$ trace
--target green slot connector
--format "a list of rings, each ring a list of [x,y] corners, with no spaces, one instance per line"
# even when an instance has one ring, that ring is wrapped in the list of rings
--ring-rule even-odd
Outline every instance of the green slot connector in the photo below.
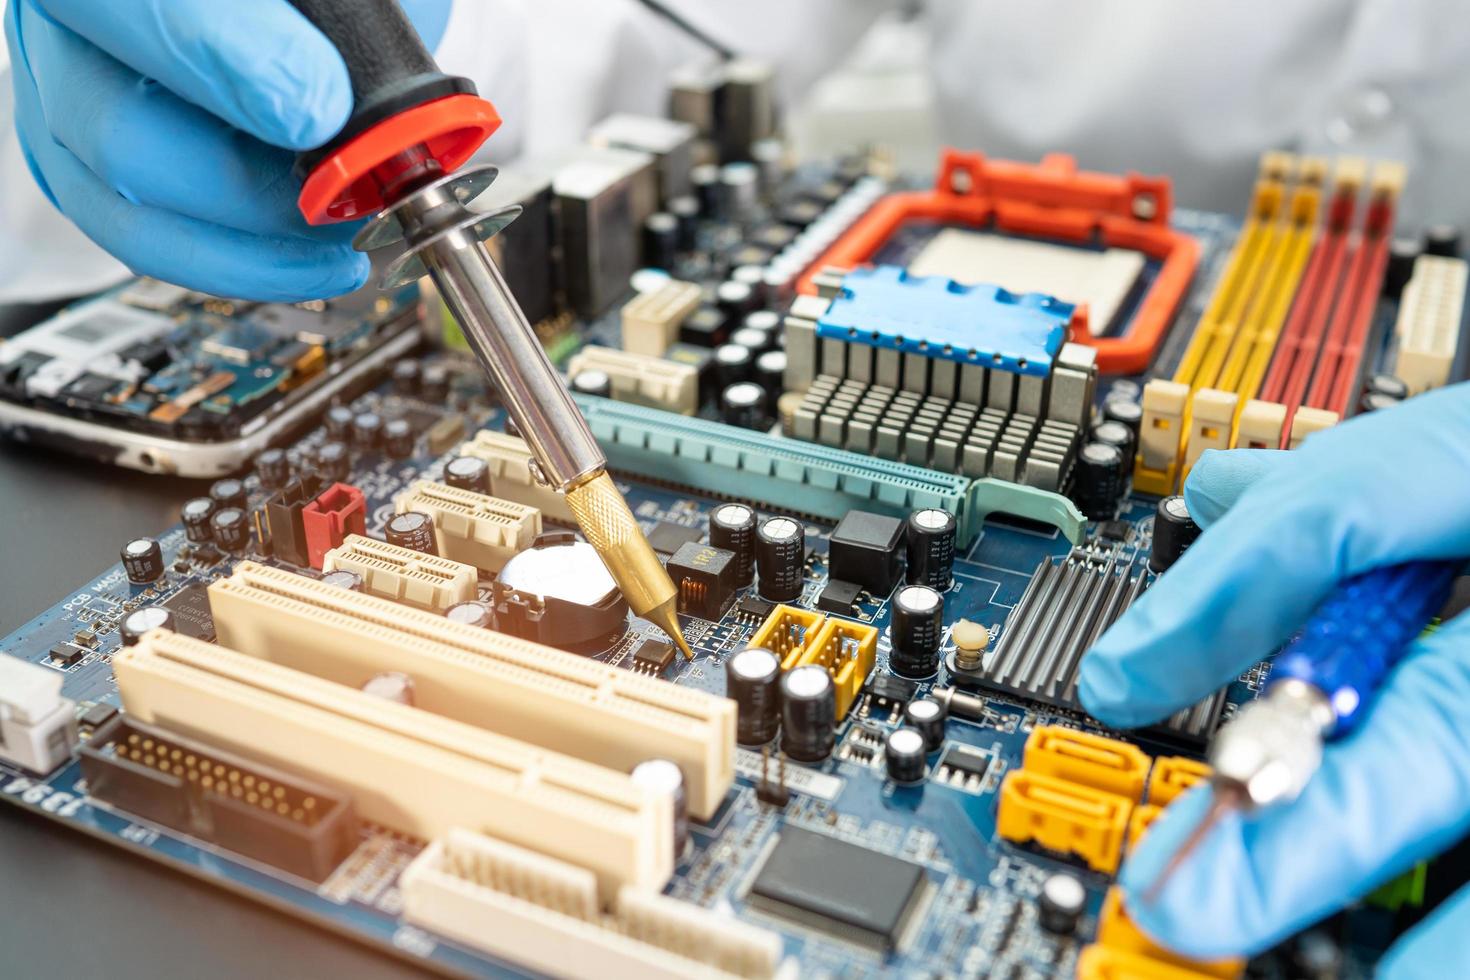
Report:
[[[977,528],[990,513],[998,512],[1055,526],[1072,545],[1083,542],[1086,518],[1070,499],[1057,493],[993,478],[984,478],[972,481],[969,493],[969,508]]]
[[[986,514],[997,511],[1055,524],[1075,543],[1081,539],[1082,517],[1069,500],[1043,491],[995,480],[981,481],[814,444],[591,396],[573,395],[614,470],[724,498],[767,502],[790,511],[835,521],[854,508],[902,517],[925,506],[944,509],[957,515],[959,540],[966,545],[977,536]]]

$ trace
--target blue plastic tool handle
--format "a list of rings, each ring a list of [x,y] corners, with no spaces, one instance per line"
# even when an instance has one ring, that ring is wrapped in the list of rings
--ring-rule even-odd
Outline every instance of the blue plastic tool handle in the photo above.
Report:
[[[1271,674],[1271,684],[1291,677],[1311,684],[1328,696],[1337,722],[1329,737],[1337,737],[1349,731],[1364,714],[1368,701],[1414,640],[1448,600],[1456,574],[1464,563],[1459,561],[1425,561],[1382,567],[1345,580],[1315,611],[1302,631],[1277,655]]]

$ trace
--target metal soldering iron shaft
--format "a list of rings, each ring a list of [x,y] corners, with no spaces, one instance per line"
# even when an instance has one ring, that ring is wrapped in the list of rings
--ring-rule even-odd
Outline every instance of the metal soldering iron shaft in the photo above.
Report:
[[[475,229],[465,223],[465,210],[450,187],[431,185],[411,194],[395,206],[396,218],[408,233],[412,250],[422,261],[531,450],[538,480],[565,495],[582,531],[599,554],[635,613],[663,628],[689,658],[693,656],[678,627],[676,589],[606,470],[606,459],[501,274],[485,250]]]

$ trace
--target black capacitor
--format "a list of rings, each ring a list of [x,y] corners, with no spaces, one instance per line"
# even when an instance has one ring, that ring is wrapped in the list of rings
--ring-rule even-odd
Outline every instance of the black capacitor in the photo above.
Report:
[[[759,329],[747,327],[742,327],[730,333],[730,344],[740,346],[750,351],[753,357],[770,348],[772,340],[772,335]]]
[[[690,169],[690,181],[702,215],[707,218],[718,218],[724,215],[724,198],[720,181],[719,166],[712,164],[700,164]]]
[[[784,390],[784,376],[787,366],[787,354],[781,350],[768,350],[756,358],[753,374],[754,379],[767,393],[768,400],[773,403],[780,397]]]
[[[904,708],[904,723],[920,732],[924,740],[925,751],[931,753],[937,751],[943,743],[945,722],[947,713],[943,705],[931,698],[918,698],[908,702]]]
[[[688,316],[680,327],[679,338],[682,343],[701,347],[712,348],[724,343],[729,334],[726,315],[722,310],[709,306],[701,306]]]
[[[443,364],[431,364],[422,368],[420,379],[420,396],[423,400],[431,402],[442,402],[448,398],[450,386],[450,372]]]
[[[211,541],[213,535],[209,521],[217,505],[210,497],[198,497],[187,500],[181,509],[181,518],[187,539],[192,542],[203,543]]]
[[[327,434],[331,439],[340,441],[346,439],[350,436],[354,414],[347,406],[335,406],[327,410],[324,421]]]
[[[777,735],[781,718],[780,671],[779,658],[766,648],[750,647],[736,654],[726,662],[726,696],[737,703],[737,743],[754,747],[766,744]]]
[[[1088,517],[1098,519],[1111,517],[1124,487],[1125,481],[1123,452],[1116,446],[1094,441],[1086,444],[1079,450],[1074,467],[1073,499]]]
[[[726,424],[749,429],[762,429],[768,425],[767,396],[763,388],[753,382],[745,381],[729,385],[723,391],[721,397],[721,417]]]
[[[245,511],[241,509],[231,507],[218,510],[210,517],[214,541],[219,547],[232,552],[243,552],[249,547],[251,540],[251,526]]]
[[[727,343],[715,348],[714,355],[715,380],[721,392],[730,385],[749,379],[754,359],[751,349],[732,343]]]
[[[326,584],[353,591],[363,591],[365,583],[362,574],[348,569],[337,569],[323,574],[321,581]]]
[[[262,487],[268,489],[276,489],[284,485],[290,478],[290,461],[286,452],[278,448],[272,448],[263,451],[255,457],[254,469]]]
[[[119,633],[123,647],[136,645],[145,633],[157,628],[174,629],[174,618],[171,612],[162,606],[147,606],[126,615],[119,626]]]
[[[951,585],[957,530],[957,519],[949,512],[936,508],[926,508],[911,513],[907,521],[906,541],[907,559],[907,581],[914,584],[922,584],[940,592],[947,591]]]
[[[805,558],[805,528],[801,523],[791,518],[776,516],[768,518],[758,526],[756,537],[756,564],[758,575],[758,590],[761,597],[775,602],[790,602],[801,595]]]
[[[1123,456],[1125,464],[1134,457],[1136,445],[1135,431],[1123,422],[1112,420],[1105,420],[1092,427],[1090,434],[1091,441],[1103,443],[1117,447]]]
[[[1175,495],[1161,499],[1157,504],[1149,562],[1150,568],[1157,573],[1161,573],[1174,564],[1200,533],[1200,529],[1190,515],[1183,496]]]
[[[379,447],[382,441],[384,421],[379,414],[372,412],[364,412],[355,416],[352,423],[351,432],[351,439],[353,444],[362,449],[373,449]]]
[[[383,450],[391,457],[399,459],[406,458],[412,454],[414,449],[414,435],[412,427],[406,419],[392,419],[384,423],[382,433]]]
[[[780,684],[781,698],[781,750],[792,759],[803,762],[816,762],[828,758],[835,744],[835,687],[827,669],[814,663],[796,667],[782,675]]]
[[[1134,435],[1135,443],[1141,429],[1143,413],[1142,408],[1138,401],[1122,398],[1111,398],[1104,404],[1102,412],[1104,420],[1121,423],[1129,428]]]
[[[710,545],[733,553],[736,557],[735,564],[737,571],[736,585],[741,587],[749,585],[753,581],[756,544],[756,515],[752,509],[742,504],[729,503],[718,506],[710,515],[708,531]]]
[[[490,474],[488,464],[481,458],[470,456],[460,456],[449,461],[444,469],[445,482],[452,487],[486,494],[490,494]]]
[[[152,538],[142,537],[127,542],[120,551],[120,559],[128,579],[132,584],[145,585],[155,581],[163,576],[165,569],[161,547],[158,541]]]
[[[1379,392],[1365,391],[1360,398],[1357,408],[1359,414],[1391,408],[1401,404],[1400,400]]]
[[[611,397],[612,391],[611,378],[604,370],[589,368],[579,372],[570,379],[570,388],[577,393],[601,397]]]
[[[346,444],[338,441],[324,443],[318,448],[315,459],[318,476],[324,484],[345,481],[349,475],[351,459]]]
[[[943,595],[927,585],[905,585],[898,590],[893,601],[890,625],[891,652],[890,667],[895,674],[913,679],[930,677],[937,672],[943,629]]]
[[[656,268],[670,270],[674,268],[679,247],[679,221],[675,216],[666,212],[654,212],[644,220],[642,233],[643,241],[643,256],[644,264]]]
[[[666,212],[675,218],[677,223],[678,247],[679,251],[692,251],[696,246],[697,227],[700,210],[699,201],[693,195],[683,195],[670,199],[666,204]]]
[[[1425,232],[1425,253],[1430,255],[1448,257],[1459,257],[1461,250],[1461,234],[1459,228],[1451,224],[1437,224],[1427,228]]]
[[[385,525],[385,538],[389,543],[418,552],[431,555],[438,555],[433,519],[425,513],[414,511],[408,511],[391,516]]]
[[[738,161],[725,164],[720,171],[721,188],[726,206],[726,212],[736,221],[745,222],[752,219],[759,204],[760,169],[750,162]]]
[[[889,778],[898,784],[911,785],[922,782],[927,774],[925,737],[912,727],[902,727],[890,733],[885,740],[885,764]]]
[[[1044,880],[1038,898],[1038,924],[1046,931],[1056,935],[1069,935],[1075,932],[1086,906],[1087,894],[1082,882],[1073,875],[1064,872],[1052,874]]]
[[[409,396],[416,394],[419,388],[421,372],[421,365],[417,360],[409,359],[404,359],[395,363],[391,375],[394,390],[399,394]]]
[[[1387,298],[1398,299],[1412,276],[1415,263],[1423,250],[1420,241],[1414,238],[1396,237],[1390,240],[1381,293]]]
[[[493,625],[493,613],[491,607],[486,603],[476,600],[470,600],[452,605],[445,611],[445,617],[449,620],[467,625],[490,629]]]
[[[715,299],[718,306],[726,315],[728,323],[740,323],[746,314],[750,312],[756,307],[758,299],[753,288],[748,284],[732,280],[728,280],[719,284],[715,290]]]
[[[754,310],[742,320],[742,328],[759,330],[769,336],[773,346],[781,328],[781,316],[775,310]]]
[[[1401,401],[1409,397],[1410,389],[1406,382],[1394,375],[1383,373],[1371,375],[1365,386],[1366,391],[1383,395],[1396,401]]]
[[[244,509],[247,505],[247,497],[245,485],[240,479],[226,478],[214,482],[209,489],[209,497],[213,500],[217,507],[232,507]]]

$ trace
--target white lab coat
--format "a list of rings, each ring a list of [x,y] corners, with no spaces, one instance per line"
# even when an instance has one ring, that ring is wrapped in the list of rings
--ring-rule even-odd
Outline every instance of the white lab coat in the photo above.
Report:
[[[1049,150],[1071,151],[1086,168],[1169,174],[1181,205],[1239,212],[1261,151],[1270,148],[1404,160],[1411,170],[1399,226],[1410,231],[1434,222],[1470,223],[1470,6],[1459,0],[1197,0],[1118,0],[1087,3],[1063,0],[928,0],[929,64],[940,136],[949,145],[980,149],[993,156],[1033,160]],[[488,148],[493,158],[545,157],[579,140],[591,125],[612,111],[662,112],[669,71],[706,54],[699,46],[632,0],[458,0],[437,53],[444,70],[473,77],[507,120]],[[34,186],[17,149],[8,78],[0,84],[0,302],[36,300],[101,288],[127,273],[53,210]],[[771,59],[779,66],[782,96],[790,101],[835,64],[879,14],[896,6],[889,0],[669,0],[692,20],[738,51]]]

